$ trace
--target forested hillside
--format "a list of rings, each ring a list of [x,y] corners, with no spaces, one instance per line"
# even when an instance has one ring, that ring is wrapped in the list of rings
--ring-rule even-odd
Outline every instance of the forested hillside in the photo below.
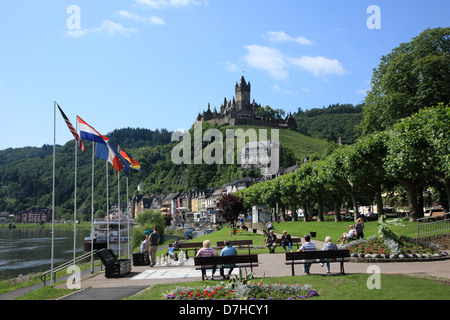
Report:
[[[16,149],[8,149],[0,151],[1,158],[0,167],[0,212],[16,212],[36,207],[42,207],[51,208],[52,200],[52,158],[53,146],[45,145],[41,148],[32,147]],[[116,146],[120,144],[128,152],[134,157],[143,157],[139,160],[143,165],[143,171],[131,171],[129,179],[129,190],[135,190],[140,181],[145,179],[144,175],[148,175],[150,167],[149,162],[156,161],[151,156],[147,157],[147,149],[157,153],[163,146],[170,142],[171,133],[164,129],[159,130],[137,129],[128,128],[114,131],[107,135]],[[60,218],[73,212],[73,195],[75,178],[74,161],[74,140],[68,142],[63,146],[56,146],[56,177],[55,200],[57,207],[57,214]],[[80,212],[86,217],[90,215],[92,164],[92,142],[85,141],[86,153],[78,150],[77,173],[77,202]],[[95,210],[106,210],[106,162],[95,157],[94,184]],[[117,204],[117,173],[109,166],[110,198]],[[125,175],[121,173],[122,180],[121,193],[126,195],[125,182]]]
[[[357,135],[356,127],[360,124],[363,118],[363,104],[359,104],[355,106],[351,104],[333,104],[325,108],[315,108],[304,111],[300,108],[293,115],[297,122],[297,130],[304,134],[318,137],[335,142],[341,137],[344,144],[350,144],[355,142]]]

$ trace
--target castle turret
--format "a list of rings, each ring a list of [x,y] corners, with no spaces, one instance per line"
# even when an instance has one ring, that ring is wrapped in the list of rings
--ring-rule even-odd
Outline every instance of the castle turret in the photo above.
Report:
[[[242,75],[239,85],[236,81],[235,90],[236,102],[236,106],[237,110],[249,112],[251,108],[250,107],[250,98],[251,86],[250,82],[246,83],[245,79]]]

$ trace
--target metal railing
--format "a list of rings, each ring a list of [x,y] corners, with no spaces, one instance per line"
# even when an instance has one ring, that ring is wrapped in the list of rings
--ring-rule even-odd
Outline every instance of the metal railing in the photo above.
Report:
[[[53,269],[53,279],[55,283],[56,281],[56,273],[65,269],[83,260],[91,257],[91,251],[88,252],[76,258],[74,263],[73,259],[64,263]],[[40,278],[43,283],[44,287],[46,286],[47,276],[52,274],[52,269],[41,274]],[[94,249],[92,253],[95,255],[96,254],[98,250]]]
[[[426,217],[417,219],[417,237],[419,238],[424,235],[443,231],[450,230],[450,212],[439,216],[430,217]]]

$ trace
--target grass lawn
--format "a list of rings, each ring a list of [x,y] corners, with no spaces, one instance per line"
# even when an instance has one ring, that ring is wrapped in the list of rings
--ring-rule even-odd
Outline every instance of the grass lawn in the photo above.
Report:
[[[274,232],[281,235],[284,229],[293,237],[302,237],[312,231],[316,231],[316,240],[324,241],[326,236],[330,236],[335,243],[342,233],[349,230],[348,226],[354,222],[336,222],[332,221],[324,222],[315,222],[292,221],[286,222],[274,223]],[[235,240],[253,240],[253,245],[257,246],[259,245],[264,246],[265,239],[263,235],[251,232],[251,226],[248,226],[250,231],[246,231],[240,232],[236,235],[230,235],[230,228],[225,227],[218,231],[190,240],[188,242],[201,242],[207,239],[211,241],[211,246],[216,246],[217,241],[222,241],[226,239]],[[405,221],[405,227],[392,227],[393,232],[400,236],[416,237],[416,223]],[[378,221],[365,222],[364,236],[367,238],[373,235],[377,234],[377,229]],[[267,249],[252,249],[251,253],[267,253]],[[158,256],[167,252],[168,249],[158,250]],[[238,251],[241,253],[249,253],[244,249]],[[282,250],[281,247],[276,251]]]

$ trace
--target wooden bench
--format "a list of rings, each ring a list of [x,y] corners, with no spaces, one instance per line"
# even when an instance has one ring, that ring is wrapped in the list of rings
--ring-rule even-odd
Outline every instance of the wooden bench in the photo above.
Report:
[[[195,269],[198,270],[210,269],[214,266],[219,265],[219,266],[226,265],[232,265],[236,268],[250,267],[253,273],[253,267],[258,267],[258,254],[246,254],[244,255],[223,256],[211,257],[194,257],[194,262],[195,266],[199,266]],[[204,280],[203,275],[201,280]]]
[[[97,254],[100,259],[105,266],[106,270],[105,271],[105,278],[116,278],[121,277],[131,272],[131,259],[118,259],[111,249],[103,249],[99,251],[98,250]]]
[[[182,250],[186,251],[186,258],[189,259],[188,252],[188,250],[194,250],[194,257],[197,253],[197,250],[203,247],[203,242],[189,242],[185,243],[178,243],[174,249],[175,251]],[[169,248],[171,248],[173,247],[173,243],[171,244],[169,244]]]
[[[329,262],[340,262],[340,273],[345,275],[344,266],[344,262],[348,262],[350,257],[350,250],[346,249],[347,250],[336,250],[314,251],[288,252],[285,253],[286,257],[285,265],[291,265],[292,269],[292,276],[295,276],[294,267],[295,264],[316,263],[321,263],[325,259],[329,259]]]
[[[149,254],[148,252],[136,252],[138,253],[133,253],[133,266],[146,266],[150,265],[150,261]]]
[[[230,241],[232,246],[240,249],[244,248],[248,248],[248,253],[251,254],[250,250],[253,246],[253,241],[251,240],[234,240]],[[224,241],[217,241],[217,249],[221,249],[221,248],[225,247]]]
[[[291,240],[292,244],[296,244],[297,245],[297,249],[299,249],[300,246],[299,246],[301,242],[301,238],[293,238],[292,236]],[[277,242],[277,246],[281,246],[281,239],[277,239],[276,244]]]

